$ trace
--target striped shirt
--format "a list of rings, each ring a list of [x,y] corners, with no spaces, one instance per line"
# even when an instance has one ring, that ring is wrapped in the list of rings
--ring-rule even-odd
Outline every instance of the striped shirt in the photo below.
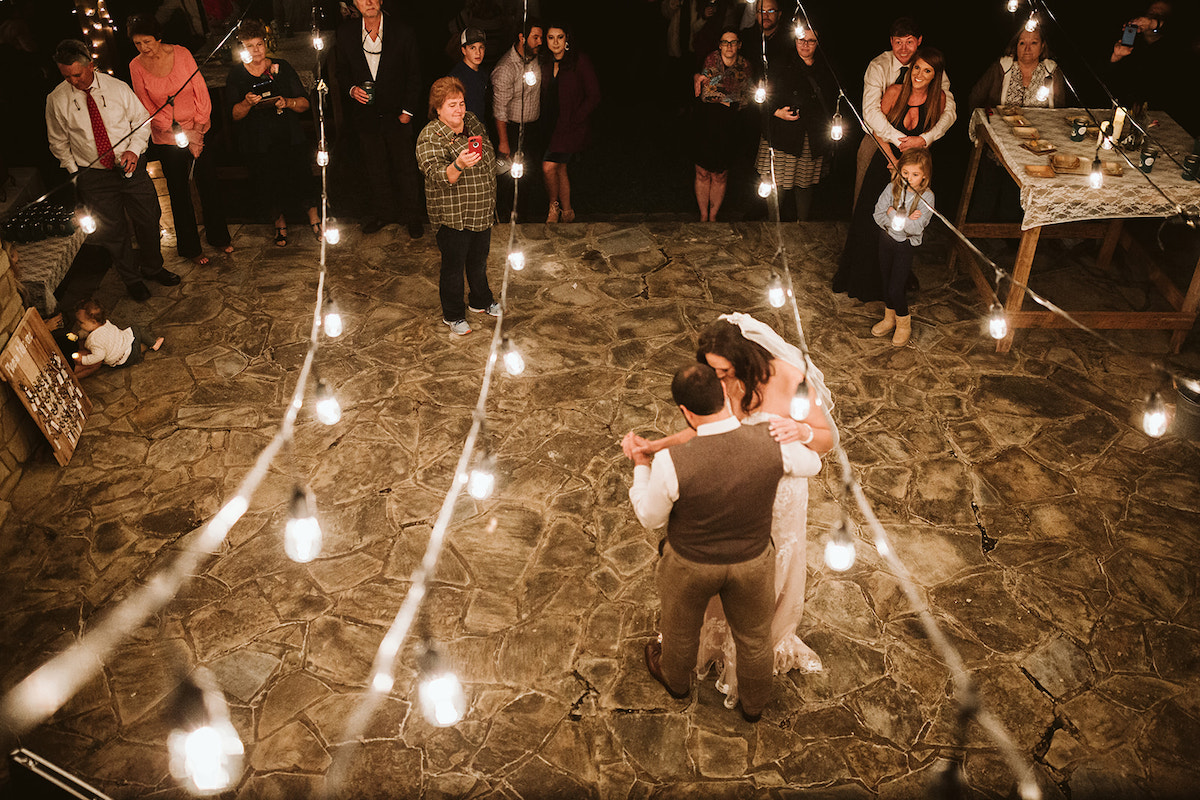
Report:
[[[494,151],[482,122],[468,111],[464,116],[464,132],[457,134],[439,118],[432,121],[420,132],[416,146],[416,155],[419,167],[424,176],[428,212],[431,224],[435,228],[440,225],[459,230],[483,231],[491,228],[495,219],[496,183]],[[482,160],[461,173],[454,184],[447,180],[446,169],[467,147],[467,139],[472,136],[481,136],[483,141]]]

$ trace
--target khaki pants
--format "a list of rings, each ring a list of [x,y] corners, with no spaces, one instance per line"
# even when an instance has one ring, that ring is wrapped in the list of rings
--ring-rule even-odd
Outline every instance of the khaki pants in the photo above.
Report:
[[[775,601],[775,548],[772,543],[758,556],[748,561],[731,564],[702,564],[681,558],[667,542],[657,569],[657,583],[661,599],[662,673],[668,684],[676,691],[686,691],[691,686],[691,677],[696,665],[700,631],[709,599],[719,595],[736,644],[737,678],[742,707],[748,715],[760,713],[769,700],[772,688],[774,659],[771,631]]]

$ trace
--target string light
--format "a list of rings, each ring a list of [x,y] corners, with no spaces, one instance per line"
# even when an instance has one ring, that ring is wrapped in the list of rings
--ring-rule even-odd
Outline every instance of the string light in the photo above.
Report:
[[[767,92],[764,84],[761,83],[755,88],[754,99],[756,103],[761,104],[765,102]]]
[[[768,303],[774,308],[781,308],[786,303],[787,295],[782,279],[777,272],[772,272],[771,276],[768,282],[767,291]]]
[[[87,209],[80,209],[77,213],[78,223],[85,234],[93,234],[97,229],[97,223],[95,219]]]
[[[316,162],[319,167],[326,167],[329,163],[329,153],[323,143],[318,149],[316,153]]]
[[[518,154],[511,163],[510,169],[510,173],[513,179],[518,180],[523,177],[524,171],[524,167],[523,163],[520,159],[520,154]]]
[[[429,724],[439,727],[446,727],[456,724],[464,717],[466,709],[466,698],[460,683],[432,642],[427,641],[424,650],[418,658],[418,666],[422,676],[418,688],[418,701],[423,716]]]
[[[524,81],[527,86],[532,87],[536,85],[537,81],[537,75],[535,71],[529,68],[524,74]]]
[[[518,376],[524,372],[526,364],[523,357],[519,351],[508,337],[503,337],[501,348],[503,354],[502,359],[507,373],[511,376]]]
[[[342,415],[341,406],[326,383],[318,380],[315,396],[315,409],[318,420],[328,426],[336,425],[340,420]]]
[[[391,692],[394,685],[394,680],[392,676],[382,672],[376,672],[372,680],[372,688],[377,692],[386,694]]]
[[[327,217],[325,225],[324,236],[325,241],[331,245],[337,245],[340,241],[340,231],[334,219]]]
[[[1090,169],[1089,178],[1090,188],[1097,189],[1101,188],[1103,181],[1103,171],[1101,162],[1098,153],[1097,154]]]
[[[844,127],[842,115],[838,112],[833,115],[831,127],[831,137],[833,141],[840,141],[844,135]]]
[[[1142,427],[1145,433],[1151,437],[1158,438],[1166,433],[1168,422],[1167,408],[1162,396],[1158,391],[1153,391],[1147,400],[1144,410],[1142,421]]]
[[[1032,32],[1036,30],[1038,26],[1038,22],[1037,18],[1035,14],[1031,14],[1024,26],[1024,29],[1028,32]]]
[[[322,326],[326,334],[330,338],[337,338],[343,333],[343,319],[338,305],[331,294],[327,294],[324,301]]]
[[[315,50],[319,52],[324,49],[324,40],[319,30],[314,28],[312,36],[312,43]]]
[[[508,262],[514,271],[520,271],[524,269],[525,263],[525,257],[523,252],[519,251],[515,251],[508,254]]]
[[[252,60],[252,56],[248,50],[243,48],[240,53],[240,60],[245,64],[249,64]]]
[[[1050,97],[1050,88],[1045,82],[1037,89],[1036,97],[1039,102],[1044,102]]]
[[[891,229],[895,232],[899,232],[903,231],[906,223],[904,213],[898,210],[894,212],[890,222]]]
[[[854,564],[856,557],[856,551],[853,540],[849,533],[846,521],[844,517],[833,528],[826,543],[824,554],[825,563],[832,570],[842,572],[849,570]]]
[[[208,795],[220,793],[232,785],[241,775],[244,748],[229,719],[227,705],[212,675],[206,668],[199,668],[177,688],[172,708],[174,727],[167,740],[170,773],[193,794]]]
[[[171,131],[177,146],[182,149],[187,148],[190,144],[186,133],[182,128],[178,121],[172,121]]]
[[[763,198],[769,197],[772,193],[773,185],[769,180],[765,179],[760,182],[758,189],[758,195]]]
[[[297,485],[294,489],[289,511],[289,517],[285,529],[285,551],[288,557],[299,563],[307,563],[313,560],[320,552],[323,537],[321,528],[315,514],[316,504],[311,492]]]
[[[482,501],[490,497],[494,490],[496,480],[494,470],[494,464],[489,452],[483,448],[474,467],[470,472],[467,479],[467,492],[472,498]]]
[[[993,339],[998,340],[1004,339],[1008,333],[1008,327],[1005,313],[1003,307],[997,303],[993,303],[989,308],[988,326],[989,334]]]
[[[805,25],[801,22],[797,22],[795,29],[795,37],[798,39],[803,39],[805,32]]]
[[[789,411],[791,418],[797,421],[804,421],[812,411],[812,388],[805,375],[800,380],[790,402]]]
[[[1018,9],[1019,5],[1019,0],[1007,0],[1006,7],[1008,12],[1012,13],[1016,13]]]

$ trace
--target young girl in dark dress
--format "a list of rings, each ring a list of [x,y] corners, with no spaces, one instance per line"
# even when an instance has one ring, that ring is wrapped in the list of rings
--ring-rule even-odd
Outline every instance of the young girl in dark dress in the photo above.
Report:
[[[884,296],[879,260],[878,227],[873,217],[875,200],[891,179],[891,170],[900,154],[900,149],[881,141],[882,151],[876,153],[867,171],[853,214],[838,270],[833,279],[833,289],[865,302],[883,300]],[[881,109],[892,125],[908,136],[918,136],[933,128],[945,110],[945,99],[942,89],[944,60],[940,51],[930,46],[917,49],[903,84],[891,85],[882,96]]]

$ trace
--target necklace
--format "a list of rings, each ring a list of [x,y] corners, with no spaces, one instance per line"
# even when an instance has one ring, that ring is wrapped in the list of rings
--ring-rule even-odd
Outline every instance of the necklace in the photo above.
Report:
[[[364,28],[362,34],[362,49],[365,54],[372,55],[380,55],[382,52],[382,47],[381,34],[380,36],[378,44],[378,49],[373,50],[368,48],[369,35],[368,31]],[[376,32],[382,34],[378,28]]]

